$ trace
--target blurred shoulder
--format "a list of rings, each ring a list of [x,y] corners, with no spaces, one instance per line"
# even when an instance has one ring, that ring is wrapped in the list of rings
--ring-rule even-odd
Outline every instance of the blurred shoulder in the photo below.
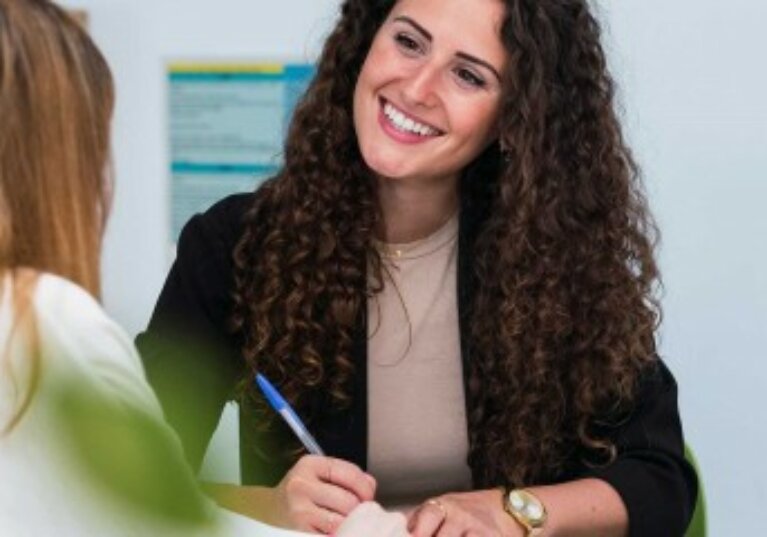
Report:
[[[41,273],[37,282],[33,299],[37,329],[43,358],[53,370],[70,375],[77,375],[83,380],[87,378],[109,391],[150,405],[155,412],[157,408],[154,396],[145,381],[144,369],[131,338],[106,312],[98,301],[87,291],[73,282],[59,276],[48,273]]]
[[[86,290],[70,280],[51,273],[40,273],[35,287],[34,298],[35,311],[40,322],[47,322],[57,327],[71,329],[80,326],[84,328],[91,328],[94,323],[117,326],[107,315],[100,303]]]

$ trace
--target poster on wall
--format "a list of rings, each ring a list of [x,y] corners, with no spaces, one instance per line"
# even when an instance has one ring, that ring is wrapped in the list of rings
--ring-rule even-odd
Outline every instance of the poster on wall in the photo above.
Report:
[[[175,243],[185,222],[194,214],[205,210],[216,201],[232,193],[253,191],[260,182],[274,174],[281,167],[283,143],[293,109],[314,74],[314,66],[306,64],[255,63],[251,64],[210,63],[176,63],[168,65],[171,192],[171,241]]]

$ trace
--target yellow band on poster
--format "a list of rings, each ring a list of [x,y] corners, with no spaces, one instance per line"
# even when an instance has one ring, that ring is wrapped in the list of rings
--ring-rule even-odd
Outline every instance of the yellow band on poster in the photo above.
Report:
[[[273,63],[174,63],[169,65],[170,72],[174,74],[185,73],[210,73],[214,74],[219,73],[256,74],[283,74],[285,65]]]

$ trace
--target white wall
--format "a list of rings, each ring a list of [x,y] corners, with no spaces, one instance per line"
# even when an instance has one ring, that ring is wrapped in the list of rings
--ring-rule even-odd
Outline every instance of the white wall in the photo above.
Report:
[[[622,85],[632,141],[645,172],[653,205],[663,233],[661,262],[665,283],[665,317],[660,348],[678,377],[684,422],[689,441],[697,453],[710,506],[711,536],[767,535],[767,525],[761,511],[767,499],[767,422],[764,408],[767,403],[767,223],[763,202],[767,199],[767,41],[767,3],[759,0],[610,1],[609,24],[618,76]]]
[[[759,513],[767,498],[767,434],[764,407],[767,402],[767,357],[764,352],[767,329],[767,217],[761,205],[767,198],[767,36],[767,3],[759,0],[676,0],[602,0],[602,9],[614,72],[621,87],[628,134],[643,167],[652,204],[663,231],[661,261],[666,287],[661,349],[680,381],[682,413],[689,439],[700,459],[709,505],[711,536],[750,535],[767,527]],[[334,16],[338,0],[206,0],[68,0],[64,3],[90,10],[92,32],[113,66],[119,91],[115,125],[115,157],[118,180],[116,204],[107,239],[104,266],[106,308],[133,334],[145,324],[167,269],[168,189],[164,61],[171,59],[311,59]]]

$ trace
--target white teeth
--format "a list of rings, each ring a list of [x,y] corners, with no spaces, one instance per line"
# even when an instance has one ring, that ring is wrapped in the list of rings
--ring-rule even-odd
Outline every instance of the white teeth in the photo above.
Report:
[[[401,131],[413,133],[423,136],[434,136],[438,134],[438,131],[426,125],[420,123],[406,116],[389,103],[387,102],[384,107],[384,114],[390,121],[394,127]]]

